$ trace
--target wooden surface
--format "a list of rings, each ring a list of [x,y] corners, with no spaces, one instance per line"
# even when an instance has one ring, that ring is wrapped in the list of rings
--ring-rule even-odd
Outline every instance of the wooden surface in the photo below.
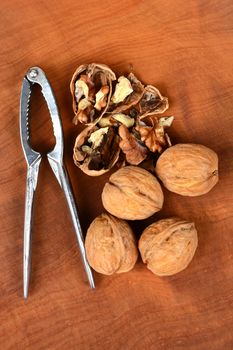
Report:
[[[233,186],[233,97],[233,1],[171,1],[167,0],[155,1],[65,1],[1,0],[0,38],[1,68],[0,111],[1,124],[0,213],[0,349],[103,349],[111,350],[186,349],[222,349],[233,349],[233,258],[232,254],[233,230],[232,200]],[[139,238],[142,229],[155,219],[175,215],[195,221],[199,235],[199,246],[193,261],[187,270],[169,278],[155,277],[139,260],[133,272],[109,277],[95,274],[96,291],[89,289],[83,269],[68,211],[61,191],[46,162],[41,167],[35,207],[33,249],[32,279],[29,299],[25,303],[22,292],[22,262],[24,199],[26,167],[20,143],[18,117],[21,81],[27,68],[33,65],[39,65],[45,70],[52,84],[60,107],[65,137],[65,161],[72,181],[84,232],[94,217],[103,211],[100,195],[109,173],[99,178],[90,178],[82,174],[72,163],[72,146],[78,131],[71,121],[73,116],[69,88],[69,82],[76,67],[84,62],[102,62],[110,65],[117,74],[127,72],[133,67],[134,71],[144,82],[154,84],[170,99],[171,107],[167,115],[175,114],[176,119],[171,131],[172,142],[191,142],[204,144],[217,152],[220,159],[220,182],[207,196],[193,198],[186,198],[165,191],[165,204],[163,210],[156,216],[145,221],[131,224]],[[52,143],[50,120],[41,99],[35,94],[34,99],[32,128],[34,146],[45,152]]]

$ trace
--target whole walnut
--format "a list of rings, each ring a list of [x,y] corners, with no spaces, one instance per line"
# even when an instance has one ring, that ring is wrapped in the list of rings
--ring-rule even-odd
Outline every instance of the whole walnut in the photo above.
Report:
[[[143,232],[139,242],[139,249],[143,262],[147,264],[147,268],[157,275],[162,276],[167,276],[175,274],[183,270],[188,266],[192,259],[196,250],[198,243],[197,231],[196,231],[194,223],[189,222],[178,218],[166,218],[168,219],[163,219],[156,222],[147,227]]]
[[[204,146],[196,144],[178,144],[167,149],[159,158],[156,165],[156,173],[167,189],[178,194],[188,196],[197,196],[202,195],[210,191],[218,181],[218,157],[216,153],[210,149]]]
[[[105,185],[102,194],[102,202],[106,210],[117,217],[128,220],[138,220],[147,218],[162,208],[164,199],[162,190],[160,185],[156,178],[150,173],[144,169],[134,166],[127,166],[120,169],[110,176],[109,180]]]
[[[138,251],[133,233],[128,223],[105,213],[96,218],[91,224],[87,232],[85,243],[86,252],[89,263],[94,270],[105,275],[110,275],[114,273],[120,273],[130,271],[134,266],[138,257]]]

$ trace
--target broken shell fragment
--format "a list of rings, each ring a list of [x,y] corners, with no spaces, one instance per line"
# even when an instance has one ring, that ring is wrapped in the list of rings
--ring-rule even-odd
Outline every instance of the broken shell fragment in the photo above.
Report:
[[[149,115],[160,114],[167,110],[169,106],[167,97],[163,97],[160,92],[157,88],[151,85],[147,85],[146,87],[137,79],[133,73],[130,73],[127,78],[123,77],[119,77],[122,79],[122,87],[119,82],[116,86],[115,91],[110,103],[109,107],[109,111],[114,114],[115,113],[124,113],[129,115],[132,117],[142,119]],[[132,87],[133,91],[130,90],[127,82],[129,82],[131,87]],[[120,98],[115,98],[115,94],[120,96]],[[124,93],[125,91],[125,97],[123,100]]]
[[[98,176],[103,174],[113,167],[117,161],[119,157],[120,150],[119,145],[119,137],[116,131],[113,127],[99,128],[96,126],[87,126],[77,137],[75,143],[73,154],[74,163],[86,174],[92,176]]]
[[[100,119],[107,109],[111,98],[112,92],[112,81],[116,79],[114,72],[107,66],[103,64],[92,63],[79,66],[75,72],[73,76],[71,81],[70,88],[73,99],[73,108],[75,115],[73,121],[76,125],[79,122],[91,125],[96,124]],[[86,102],[82,102],[83,99],[86,99]],[[82,107],[86,106],[86,108]]]
[[[149,115],[157,114],[161,114],[167,110],[169,106],[167,97],[163,97],[158,89],[151,85],[147,85],[145,88],[143,95],[139,102],[138,109],[139,107],[140,114],[139,118],[142,119]]]

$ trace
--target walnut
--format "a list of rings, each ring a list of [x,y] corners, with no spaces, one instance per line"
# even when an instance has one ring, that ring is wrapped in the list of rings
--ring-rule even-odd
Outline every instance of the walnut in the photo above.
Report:
[[[121,138],[119,145],[120,148],[123,152],[125,154],[126,160],[129,164],[136,165],[140,164],[147,156],[148,152],[147,148],[131,133],[130,133],[128,129],[125,125],[121,125],[119,128],[119,134]]]
[[[129,271],[134,267],[138,257],[137,247],[133,233],[126,221],[118,219],[108,214],[102,214],[93,221],[88,229],[85,242],[85,246],[88,260],[92,268],[96,271],[103,274],[108,275],[115,273],[121,273]]]
[[[156,172],[166,188],[171,191],[181,195],[192,196],[197,196],[202,195],[210,191],[218,181],[218,157],[216,153],[210,149],[204,146],[196,144],[178,144],[167,149],[159,158],[156,165]]]
[[[156,222],[147,227],[143,232],[139,242],[139,249],[143,261],[154,274],[161,276],[167,276],[175,274],[183,270],[188,266],[192,259],[196,250],[198,243],[197,231],[196,231],[194,223],[189,222],[178,218],[168,218]]]
[[[73,156],[74,162],[82,171],[88,175],[93,176],[97,176],[101,175],[111,169],[117,161],[119,157],[120,150],[119,145],[119,137],[117,134],[115,129],[111,127],[99,128],[96,126],[88,126],[77,136],[73,152]]]
[[[73,98],[73,108],[75,115],[73,121],[76,125],[79,122],[87,124],[96,124],[101,118],[107,109],[111,98],[112,92],[112,83],[116,78],[114,72],[107,66],[103,64],[97,64],[93,63],[79,66],[73,75],[70,86],[71,93]],[[81,108],[80,101],[81,103],[84,98],[90,103],[85,109]],[[81,105],[83,106],[88,103],[85,102]]]
[[[154,176],[144,169],[132,166],[127,166],[120,169],[110,176],[109,180],[105,185],[102,194],[102,200],[104,208],[111,214],[123,219],[130,220],[138,220],[147,218],[162,208],[163,202],[163,193],[160,184]]]

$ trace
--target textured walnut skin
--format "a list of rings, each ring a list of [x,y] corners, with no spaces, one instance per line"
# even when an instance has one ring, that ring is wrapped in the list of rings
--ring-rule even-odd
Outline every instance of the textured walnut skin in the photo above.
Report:
[[[210,149],[204,146],[195,144],[178,144],[167,149],[159,158],[156,165],[156,172],[166,188],[171,191],[186,196],[197,196],[202,195],[210,191],[218,181],[218,157],[216,153]]]
[[[137,220],[144,219],[149,217],[162,208],[164,198],[160,184],[154,176],[144,169],[133,166],[127,166],[120,169],[110,176],[109,180],[105,185],[102,194],[102,202],[106,210],[117,217],[128,220]]]
[[[162,276],[167,276],[175,274],[185,269],[191,261],[197,248],[198,242],[197,232],[193,223],[177,218],[167,218],[154,223],[147,227],[143,232],[139,242],[139,249],[143,262],[147,264],[147,268],[157,275]]]
[[[130,226],[123,220],[118,219],[108,214],[104,213],[96,218],[91,224],[88,229],[85,244],[87,256],[89,263],[94,270],[105,275],[110,275],[114,273],[121,273],[129,271],[133,268],[137,260],[138,252],[134,236]]]

